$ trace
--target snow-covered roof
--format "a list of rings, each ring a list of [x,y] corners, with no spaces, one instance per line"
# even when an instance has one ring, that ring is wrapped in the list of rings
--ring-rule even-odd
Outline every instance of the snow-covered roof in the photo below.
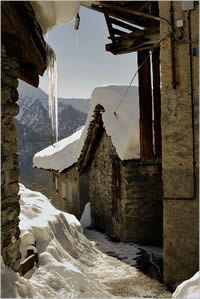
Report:
[[[54,28],[62,24],[68,23],[70,22],[75,18],[80,7],[80,1],[32,1],[30,2],[35,13],[35,16],[41,28],[44,35],[46,34]]]
[[[112,85],[95,88],[92,94],[91,101],[91,106],[86,123],[84,131],[80,139],[76,148],[77,152],[77,157],[80,157],[89,132],[89,128],[90,124],[94,119],[94,110],[97,105],[101,105],[105,109],[102,113],[102,119],[104,127],[108,136],[110,136],[113,144],[120,159],[123,160],[136,159],[140,158],[139,128],[139,102],[138,89],[135,85],[128,88],[128,86]]]
[[[54,144],[50,146],[35,154],[33,158],[33,167],[40,168],[47,170],[54,170],[60,172],[64,171],[63,170],[68,168],[74,164],[77,160],[77,151],[75,151],[78,141],[79,140],[84,129],[84,126],[80,128],[80,129],[70,136],[61,140]]]

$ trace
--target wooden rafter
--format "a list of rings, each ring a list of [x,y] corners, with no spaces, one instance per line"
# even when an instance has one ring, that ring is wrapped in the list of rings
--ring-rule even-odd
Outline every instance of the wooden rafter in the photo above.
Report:
[[[139,84],[139,96],[140,118],[140,155],[142,160],[151,161],[154,159],[153,145],[152,122],[152,97],[151,76],[150,59],[149,50],[148,50],[138,52],[138,64],[139,70],[138,74]],[[145,88],[143,87],[145,83]]]
[[[19,1],[3,1],[1,5],[2,19],[2,43],[5,45],[8,55],[16,57],[20,66],[19,78],[36,87],[38,86],[39,82],[39,75],[43,75],[46,68],[46,44],[42,34],[41,29],[35,19],[33,10],[28,1],[27,2]]]
[[[161,19],[158,15],[157,3],[150,1],[134,1],[129,2],[123,1],[94,1],[92,2],[82,2],[82,5],[94,10],[104,13],[110,36],[108,38],[112,40],[112,44],[106,44],[105,49],[115,55],[119,54],[123,54],[146,49],[151,49],[159,47],[159,23]],[[155,15],[151,14],[154,13]]]
[[[160,160],[161,159],[162,151],[161,129],[161,100],[160,81],[160,48],[159,48],[152,50],[152,59],[153,79],[153,93],[154,113],[154,126],[155,146],[155,153],[156,159]]]

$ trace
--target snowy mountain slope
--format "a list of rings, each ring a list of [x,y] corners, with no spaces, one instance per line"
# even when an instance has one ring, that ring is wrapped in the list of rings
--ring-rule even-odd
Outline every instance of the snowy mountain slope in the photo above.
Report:
[[[51,143],[51,133],[48,106],[48,95],[39,88],[35,88],[21,81],[20,81],[18,90],[19,94],[19,98],[18,103],[20,108],[19,113],[16,117],[16,121],[19,133],[18,144],[19,162],[20,166],[21,182],[25,182],[23,179],[26,177],[26,183],[32,182],[33,178],[40,181],[41,177],[38,177],[38,171],[32,169],[32,159],[35,153],[50,145]],[[87,115],[81,111],[81,109],[87,111],[89,103],[87,100],[76,99],[75,107],[80,103],[81,108],[78,110],[71,105],[66,104],[64,100],[59,101],[58,111],[59,133],[59,140],[69,136],[74,133],[77,129],[85,123]],[[74,102],[71,99],[67,102]],[[44,172],[43,174],[44,178],[46,175]],[[81,102],[87,103],[82,105]]]
[[[23,81],[19,80],[19,83],[18,90],[20,98],[18,103],[22,106],[23,105],[19,102],[23,99],[24,104],[28,105],[32,103],[35,99],[40,99],[41,103],[44,107],[46,109],[48,109],[48,95],[42,89],[38,88],[36,88],[28,84]],[[77,98],[69,99],[59,98],[59,104],[67,105],[71,105],[71,106],[79,111],[87,114],[89,110],[90,104],[90,99],[83,99]],[[20,119],[20,115],[22,115],[24,111],[21,111],[18,117],[18,119]]]

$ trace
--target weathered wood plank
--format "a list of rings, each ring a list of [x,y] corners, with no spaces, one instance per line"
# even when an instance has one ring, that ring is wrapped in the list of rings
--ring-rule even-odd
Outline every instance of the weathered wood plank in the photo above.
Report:
[[[153,93],[154,113],[154,126],[155,146],[155,155],[157,159],[161,159],[162,151],[162,146],[161,127],[161,100],[160,81],[160,48],[159,48],[152,50],[152,58],[153,78]]]
[[[143,51],[139,51],[137,56],[138,58],[138,67],[140,67],[138,72],[139,88],[139,95],[140,117],[140,154],[142,160],[154,160],[153,144],[152,123],[152,96],[151,79],[150,58],[149,54],[149,50],[145,50]]]
[[[105,46],[105,50],[115,55],[119,55],[129,53],[136,51],[142,51],[148,49],[153,49],[159,47],[159,44],[150,44],[152,43],[145,44],[146,40],[142,39],[144,40],[142,41],[137,40],[137,42],[132,40],[125,40],[121,41],[118,43],[106,44]],[[117,41],[117,38],[116,39]]]
[[[22,262],[21,261],[20,268],[20,274],[23,275],[24,275],[33,268],[36,263],[37,266],[39,262],[38,258],[38,254],[36,253],[34,254],[33,254],[29,256]]]
[[[33,65],[24,65],[20,67],[20,70],[18,75],[19,79],[20,79],[35,87],[38,87],[39,85],[39,76],[36,69]]]
[[[121,21],[115,18],[110,17],[110,19],[111,23],[124,28],[130,30],[132,32],[136,31],[140,31],[141,30],[127,23]]]
[[[114,39],[114,35],[112,25],[110,21],[110,19],[107,13],[105,11],[104,15],[107,25],[111,40],[113,41]]]
[[[5,37],[7,33],[12,34],[16,38],[22,41],[25,51],[26,55],[24,63],[25,64],[27,63],[35,65],[37,69],[39,74],[43,74],[46,68],[46,60],[44,56],[46,56],[46,50],[44,49],[45,43],[38,48],[38,44],[41,43],[36,44],[35,40],[33,40],[34,32],[29,31],[29,25],[24,22],[24,18],[21,18],[19,14],[20,11],[18,5],[20,5],[20,8],[23,8],[23,2],[17,2],[17,4],[13,1],[14,2],[2,1],[2,14],[3,22],[2,33]],[[40,50],[43,49],[43,51]]]

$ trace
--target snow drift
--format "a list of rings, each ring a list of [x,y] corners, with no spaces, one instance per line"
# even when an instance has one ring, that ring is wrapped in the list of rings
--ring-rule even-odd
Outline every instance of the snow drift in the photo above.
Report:
[[[177,298],[194,299],[199,299],[200,297],[200,272],[197,272],[193,277],[181,283],[176,289],[172,296],[172,298]]]
[[[88,277],[85,270],[94,264],[96,256],[100,254],[91,242],[84,237],[81,226],[77,219],[72,215],[60,211],[54,208],[46,197],[40,193],[29,190],[20,184],[20,199],[21,211],[20,215],[21,247],[22,260],[24,259],[27,248],[36,241],[36,244],[39,256],[39,268],[32,269],[23,277],[9,269],[2,263],[2,298],[20,297],[39,298],[49,297],[60,298],[97,297],[107,297],[107,292],[102,290],[101,285],[93,278]]]

